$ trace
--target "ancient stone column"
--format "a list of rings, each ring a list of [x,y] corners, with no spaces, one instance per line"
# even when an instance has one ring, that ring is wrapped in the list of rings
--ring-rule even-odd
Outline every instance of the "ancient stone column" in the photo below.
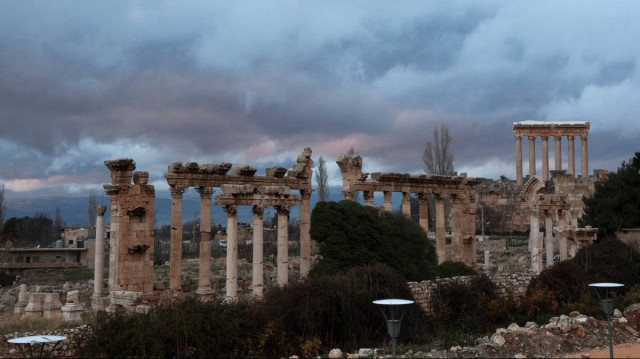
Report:
[[[484,253],[484,270],[488,272],[490,269],[490,252],[489,250],[485,250]]]
[[[531,259],[532,269],[534,273],[538,273],[542,270],[539,267],[539,254],[540,256],[539,239],[540,235],[539,228],[538,212],[536,207],[531,209],[530,218],[530,226],[529,247],[531,255]]]
[[[385,211],[392,211],[392,192],[388,191],[384,191],[383,193],[384,197],[384,207]]]
[[[278,223],[277,246],[277,283],[279,286],[283,286],[288,283],[288,220],[289,208],[286,206],[276,206]]]
[[[343,191],[344,199],[354,201],[354,191],[348,190],[350,191],[344,190]]]
[[[462,261],[462,255],[463,225],[464,218],[462,211],[462,200],[460,196],[454,193],[451,197],[450,225],[451,229],[451,244],[453,248],[453,256],[452,260],[457,261]]]
[[[213,192],[213,188],[209,187],[196,187],[196,191],[200,194],[201,200],[200,237],[200,252],[199,275],[199,282],[196,294],[206,298],[214,297],[215,292],[211,287],[211,199]]]
[[[559,250],[560,260],[564,261],[565,260],[567,259],[568,251],[568,247],[567,238],[566,236],[561,234],[559,238]],[[558,211],[558,227],[561,229],[565,229],[567,225],[566,220],[566,215],[564,211]]]
[[[402,213],[406,218],[410,219],[411,217],[411,210],[410,203],[411,193],[409,192],[402,192],[402,203],[401,207]]]
[[[559,171],[562,170],[562,165],[561,146],[561,140],[562,136],[556,134],[555,139],[555,170]]]
[[[570,258],[574,258],[578,250],[578,248],[577,241],[573,240],[572,239],[569,243],[569,254]]]
[[[21,315],[26,307],[28,303],[27,300],[27,285],[25,284],[20,284],[18,296],[18,300],[14,306],[14,314],[19,315]]]
[[[568,174],[572,176],[575,176],[575,160],[574,141],[574,137],[573,135],[569,135],[568,137],[567,135],[568,141]]]
[[[553,253],[553,246],[552,215],[551,211],[545,209],[545,241],[544,243],[546,259],[546,267],[550,267],[554,264]]]
[[[418,193],[419,209],[419,225],[425,232],[428,236],[429,231],[428,222],[429,215],[428,210],[428,193]]]
[[[438,263],[440,264],[446,260],[446,243],[445,220],[444,201],[444,197],[439,194],[436,197],[435,207],[436,213],[436,251],[438,258]]]
[[[541,136],[542,142],[542,172],[543,180],[546,181],[549,179],[549,159],[548,140],[548,136]]]
[[[172,200],[170,249],[170,287],[172,291],[181,291],[181,280],[182,258],[182,198],[184,191],[188,188],[183,186],[173,185],[170,189]]]
[[[535,136],[530,135],[529,137],[528,135],[529,143],[529,176],[532,177],[536,175],[535,143]]]
[[[98,298],[103,297],[104,277],[104,230],[106,206],[96,206],[96,234],[94,266],[94,292],[92,298]]]
[[[587,135],[582,135],[581,138],[581,168],[582,176],[583,178],[587,178],[589,177],[588,168],[588,146]]]
[[[373,206],[374,193],[371,191],[363,191],[363,196],[365,205],[368,206]]]
[[[517,185],[521,186],[523,183],[523,179],[522,156],[522,137],[521,135],[517,135],[515,136],[516,144],[516,177]]]
[[[310,203],[311,191],[301,190],[300,193],[301,198],[300,219],[300,274],[301,278],[306,278],[311,268],[311,243],[310,230],[311,214]]]
[[[253,274],[252,272],[253,295],[258,298],[262,298],[264,291],[264,253],[263,218],[263,207],[258,205],[252,207],[253,217],[253,255],[252,266]]]
[[[225,205],[224,208],[227,214],[227,238],[226,273],[226,300],[237,300],[237,281],[238,249],[237,226],[237,205]]]

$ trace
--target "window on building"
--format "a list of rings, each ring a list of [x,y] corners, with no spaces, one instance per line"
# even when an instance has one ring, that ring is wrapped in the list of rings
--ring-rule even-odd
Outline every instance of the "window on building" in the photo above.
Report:
[[[34,255],[33,260],[34,263],[39,262],[39,256],[35,256]]]

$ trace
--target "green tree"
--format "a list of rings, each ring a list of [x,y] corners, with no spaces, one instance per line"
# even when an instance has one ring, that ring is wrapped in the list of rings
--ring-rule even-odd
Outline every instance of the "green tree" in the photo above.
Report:
[[[595,190],[592,196],[583,199],[585,207],[581,221],[581,225],[589,225],[599,229],[599,237],[603,238],[612,236],[622,228],[640,227],[640,152],[636,152],[635,157],[628,162],[623,162],[616,172],[610,173],[606,179],[594,183]]]
[[[322,260],[312,269],[312,275],[341,274],[356,266],[383,263],[395,269],[408,280],[416,281],[434,278],[434,266],[437,261],[434,246],[428,240],[424,231],[416,224],[407,219],[401,214],[386,212],[380,214],[376,208],[345,200],[340,202],[319,202],[312,211],[311,226],[311,237],[319,243]]]

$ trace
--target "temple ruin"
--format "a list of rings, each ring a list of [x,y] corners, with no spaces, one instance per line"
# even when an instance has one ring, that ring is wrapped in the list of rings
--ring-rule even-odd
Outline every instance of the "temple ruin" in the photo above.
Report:
[[[575,177],[575,162],[574,139],[578,135],[581,139],[581,169],[582,177],[588,178],[588,134],[590,127],[590,122],[553,122],[531,121],[513,122],[513,131],[516,143],[516,181],[519,186],[523,185],[523,180],[522,137],[527,136],[529,143],[528,147],[529,159],[529,176],[532,177],[536,175],[536,156],[535,143],[536,137],[540,137],[542,142],[542,179],[545,181],[549,179],[549,155],[548,140],[551,135],[555,140],[555,170],[558,171],[562,170],[562,137],[566,137],[568,144],[568,174]]]
[[[170,187],[172,198],[170,284],[171,290],[175,292],[181,291],[180,275],[182,258],[182,194],[190,187],[195,187],[201,197],[201,215],[200,270],[198,292],[204,296],[212,293],[209,270],[210,256],[210,228],[211,198],[214,188],[220,188],[223,193],[215,197],[215,204],[224,206],[227,216],[227,265],[226,298],[232,300],[237,299],[237,206],[242,205],[252,206],[254,217],[254,225],[259,229],[254,231],[255,240],[254,244],[253,283],[255,296],[261,296],[263,288],[262,267],[262,225],[263,211],[266,206],[273,206],[278,212],[278,248],[277,281],[280,286],[288,283],[288,239],[287,226],[288,214],[292,206],[300,206],[300,258],[300,273],[303,278],[310,271],[310,197],[312,190],[312,171],[311,148],[305,148],[293,168],[287,171],[284,167],[267,168],[265,176],[255,176],[256,169],[249,166],[238,166],[233,168],[229,163],[208,164],[186,163],[173,163],[165,176]],[[299,191],[299,196],[290,194],[292,190]],[[231,174],[226,173],[231,169]]]
[[[291,170],[281,167],[267,168],[265,176],[255,176],[256,169],[246,165],[233,167],[228,163],[209,164],[187,163],[174,163],[169,166],[166,177],[172,195],[170,259],[170,290],[175,295],[181,294],[182,247],[182,195],[190,187],[194,187],[201,197],[201,226],[199,281],[196,293],[204,297],[212,297],[215,292],[211,287],[210,274],[211,252],[211,198],[216,187],[223,192],[215,196],[215,204],[223,206],[227,214],[227,243],[226,299],[237,300],[237,206],[251,206],[254,217],[253,268],[253,295],[261,297],[264,289],[263,272],[263,247],[262,232],[264,207],[273,206],[278,212],[277,285],[285,285],[288,281],[288,236],[287,225],[290,208],[300,205],[300,273],[303,278],[310,271],[310,197],[312,190],[312,170],[311,149],[306,147]],[[111,184],[104,185],[105,191],[111,198],[111,238],[109,268],[109,300],[111,311],[123,306],[127,309],[144,306],[153,291],[153,234],[155,199],[154,187],[147,184],[148,172],[135,172],[135,161],[129,158],[104,162],[111,172]],[[104,245],[96,245],[96,265],[94,294],[92,298],[93,308],[98,310],[104,307],[107,299],[102,292],[101,278],[104,268],[99,251]],[[97,232],[103,231],[105,208],[98,207]],[[298,191],[299,195],[292,194],[292,190]]]
[[[416,194],[419,202],[419,224],[428,234],[428,199],[431,195],[435,198],[436,222],[436,250],[439,264],[447,260],[461,261],[470,266],[476,267],[475,206],[475,186],[480,183],[482,179],[463,176],[417,175],[390,173],[372,173],[369,180],[369,173],[362,172],[362,158],[356,154],[350,155],[340,154],[336,161],[341,171],[343,179],[343,192],[346,200],[354,200],[353,191],[362,191],[365,205],[373,206],[374,192],[382,192],[384,197],[384,209],[392,212],[392,192],[402,192],[402,199],[401,210],[404,215],[410,216],[410,198],[412,194]],[[448,196],[452,201],[451,222],[453,254],[452,258],[447,257],[444,201]]]

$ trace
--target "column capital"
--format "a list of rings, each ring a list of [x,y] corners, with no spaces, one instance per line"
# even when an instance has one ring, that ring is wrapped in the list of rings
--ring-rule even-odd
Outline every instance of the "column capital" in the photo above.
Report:
[[[585,140],[586,142],[588,138],[588,134],[584,134],[580,135],[581,139],[584,143]]]
[[[97,206],[96,209],[96,215],[99,216],[104,216],[107,208],[106,206]]]
[[[300,192],[300,196],[302,200],[310,200],[311,192],[313,191],[307,190],[302,190],[301,188]]]
[[[527,136],[530,142],[531,141],[535,141],[536,137],[539,137],[536,135],[527,135]]]
[[[542,136],[540,136],[543,141],[547,141],[549,137],[550,136],[544,135]]]
[[[188,188],[187,186],[177,185],[170,185],[170,191],[172,199],[182,199],[182,197],[184,193]]]
[[[213,192],[214,194],[214,189],[211,187],[200,186],[195,188],[196,190],[200,195],[201,199],[211,199]]]
[[[289,206],[285,204],[281,205],[275,206],[274,207],[279,215],[282,214],[289,214],[290,210]]]
[[[252,213],[257,215],[262,216],[264,212],[264,207],[261,205],[254,205],[252,208]]]
[[[289,212],[291,209],[285,204],[284,204],[280,206],[273,206],[273,208],[275,208],[279,215],[280,214],[289,214]]]
[[[374,196],[374,195],[373,191],[363,191],[363,199],[366,201],[372,200]]]
[[[224,207],[223,205],[223,209],[229,216],[237,215],[237,205],[225,205]]]
[[[521,134],[515,134],[514,136],[516,140],[521,140],[524,136]]]
[[[428,196],[429,198],[430,193],[418,193],[417,195],[419,202],[424,202],[428,201]]]
[[[559,141],[561,140],[562,136],[563,135],[559,135],[560,134],[552,136],[555,137],[556,140]]]
[[[575,137],[574,135],[567,135],[567,138],[571,141],[573,141]]]

